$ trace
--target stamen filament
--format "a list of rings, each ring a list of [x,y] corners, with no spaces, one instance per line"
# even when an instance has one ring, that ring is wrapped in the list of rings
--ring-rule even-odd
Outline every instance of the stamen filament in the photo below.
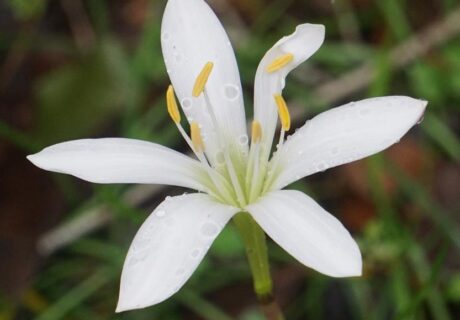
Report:
[[[274,60],[273,61],[272,63],[267,66],[266,70],[268,73],[272,73],[277,71],[281,69],[293,61],[294,57],[294,55],[290,53],[288,53]]]
[[[217,173],[209,164],[204,154],[205,147],[202,138],[201,134],[201,130],[199,126],[196,122],[192,122],[190,126],[191,128],[191,135],[192,139],[189,138],[183,129],[180,125],[178,126],[179,130],[199,160],[204,165],[209,176],[219,192],[221,197],[228,203],[233,203],[232,198],[228,191],[228,188],[225,187],[223,182],[221,182],[226,180]]]
[[[214,65],[212,62],[207,62],[197,77],[193,88],[192,95],[193,97],[197,97],[201,95],[203,92],[205,88],[206,84],[213,69]]]
[[[254,152],[255,156],[254,159],[252,177],[250,186],[249,197],[249,201],[253,203],[255,197],[256,191],[258,188],[258,183],[257,179],[259,175],[260,171],[260,143],[256,143],[254,146]]]

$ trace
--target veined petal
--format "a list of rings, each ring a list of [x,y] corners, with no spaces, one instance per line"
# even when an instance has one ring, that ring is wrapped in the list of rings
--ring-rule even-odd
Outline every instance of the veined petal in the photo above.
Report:
[[[162,26],[162,48],[168,72],[183,109],[189,121],[194,121],[200,124],[203,137],[205,141],[207,154],[212,162],[216,164],[216,157],[219,150],[218,133],[222,134],[226,144],[242,152],[246,151],[248,141],[246,127],[242,91],[239,72],[233,49],[226,33],[215,14],[203,0],[169,0],[165,10]],[[212,62],[214,66],[206,85],[206,91],[218,124],[220,131],[216,132],[206,105],[206,100],[202,95],[196,98],[191,96],[196,78],[207,62]]]
[[[297,27],[294,33],[279,40],[265,55],[258,67],[255,80],[254,105],[254,118],[261,123],[263,131],[263,144],[265,147],[265,157],[268,158],[278,119],[278,110],[273,95],[280,94],[285,86],[285,78],[291,71],[315,53],[323,43],[325,34],[325,29],[323,25],[311,24],[302,24]],[[288,54],[292,54],[292,60],[284,66],[278,70],[273,72],[268,72],[267,68],[275,61]]]
[[[177,292],[190,277],[201,261],[214,240],[229,220],[240,209],[216,203],[209,196],[202,194],[192,194],[168,198],[161,204],[156,209],[143,224],[133,240],[126,258],[121,278],[120,293],[117,312],[146,307],[161,302]]]
[[[402,96],[390,96],[367,99],[357,102],[353,102],[343,106],[326,111],[309,121],[288,139],[278,153],[280,157],[279,161],[280,173],[272,185],[271,190],[279,189],[301,178],[339,165],[358,160],[381,151],[396,143],[412,126],[421,121],[428,102]]]
[[[205,191],[204,184],[207,180],[206,172],[199,162],[175,151],[157,144],[139,140],[120,138],[106,138],[102,139],[92,139],[76,140],[57,144],[49,147],[36,154],[27,157],[36,166],[49,171],[70,174],[88,181],[98,183],[130,183],[175,185]]]
[[[249,205],[246,209],[269,236],[291,255],[303,264],[324,274],[335,277],[361,276],[362,263],[360,251],[357,245],[348,232],[338,220],[323,209],[313,200],[302,192],[289,190],[282,190],[269,193],[256,203]]]

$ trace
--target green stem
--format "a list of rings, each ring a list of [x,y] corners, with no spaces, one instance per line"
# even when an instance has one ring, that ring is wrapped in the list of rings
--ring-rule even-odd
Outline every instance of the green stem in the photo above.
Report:
[[[233,217],[234,222],[244,242],[246,249],[246,253],[253,278],[253,283],[255,292],[260,305],[267,319],[272,320],[284,320],[284,317],[280,309],[273,296],[273,286],[270,272],[265,233],[248,213],[242,212]]]

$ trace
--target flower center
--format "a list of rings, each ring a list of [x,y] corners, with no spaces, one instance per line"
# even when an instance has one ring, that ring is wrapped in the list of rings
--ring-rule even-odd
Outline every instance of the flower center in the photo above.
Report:
[[[240,149],[232,147],[234,143],[228,140],[218,122],[212,105],[206,90],[206,86],[214,66],[213,62],[207,62],[196,78],[192,92],[193,98],[203,97],[206,109],[212,121],[214,131],[217,135],[216,139],[220,150],[219,157],[216,156],[217,164],[223,164],[217,168],[206,151],[206,145],[201,130],[201,124],[194,121],[190,121],[190,138],[181,125],[181,118],[173,87],[169,86],[166,95],[166,99],[168,112],[184,139],[206,170],[208,176],[206,180],[207,192],[220,202],[243,208],[248,204],[257,200],[259,196],[270,190],[270,187],[279,171],[278,157],[274,155],[269,163],[261,154],[271,150],[263,150],[262,138],[263,132],[260,122],[255,119],[252,124],[252,136],[249,154],[243,154]],[[274,99],[277,106],[281,124],[280,140],[278,148],[283,144],[285,135],[291,125],[291,119],[287,105],[283,97],[279,94],[275,94]],[[295,57],[291,54],[286,54],[274,60],[267,68],[265,72],[272,73],[278,71],[291,62]]]

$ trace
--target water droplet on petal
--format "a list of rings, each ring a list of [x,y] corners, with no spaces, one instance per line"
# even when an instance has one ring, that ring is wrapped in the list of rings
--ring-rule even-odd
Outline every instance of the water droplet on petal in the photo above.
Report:
[[[328,165],[324,162],[320,162],[322,163],[317,164],[316,169],[321,172],[326,170],[328,169]]]
[[[180,276],[184,274],[186,270],[184,268],[180,268],[176,270],[175,274],[176,276]]]
[[[225,157],[223,152],[221,151],[219,151],[217,152],[215,157],[218,164],[221,165],[225,163]]]
[[[211,222],[207,222],[201,226],[201,233],[206,236],[211,237],[216,236],[219,230],[219,229],[217,225],[215,223]]]
[[[369,115],[371,112],[370,108],[364,108],[359,111],[360,116],[364,117]]]
[[[164,210],[157,210],[155,213],[155,214],[158,218],[162,218],[166,215],[166,211]]]
[[[170,39],[170,34],[168,32],[164,32],[161,37],[163,41],[169,41]]]
[[[224,95],[228,100],[232,101],[236,100],[239,96],[240,94],[239,89],[236,85],[232,84],[228,84],[224,86]]]
[[[138,264],[139,260],[137,258],[134,257],[130,258],[130,259],[128,263],[128,266],[132,267]]]
[[[164,220],[164,224],[168,227],[172,227],[174,224],[174,219],[170,217],[171,218],[166,218],[168,219]]]
[[[249,141],[249,139],[247,135],[241,135],[239,138],[239,143],[242,145],[247,145]]]
[[[202,249],[200,248],[196,248],[192,250],[190,254],[190,255],[193,259],[197,259],[201,254],[202,253]]]
[[[189,110],[192,106],[192,100],[189,98],[186,98],[182,99],[181,103],[184,110]]]

